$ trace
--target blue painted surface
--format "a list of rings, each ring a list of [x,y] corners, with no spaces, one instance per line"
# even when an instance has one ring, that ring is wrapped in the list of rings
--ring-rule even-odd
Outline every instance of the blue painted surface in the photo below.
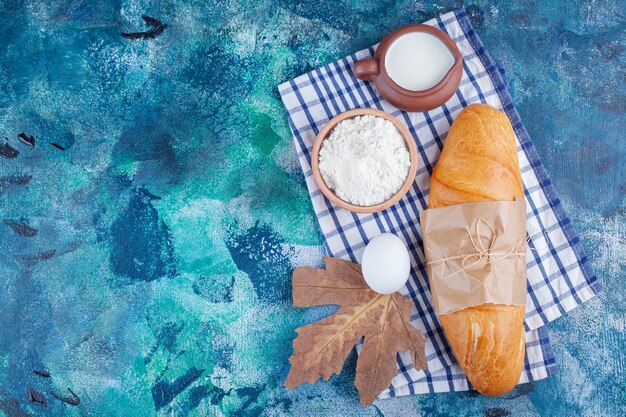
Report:
[[[278,1],[222,2],[61,0],[27,1],[0,2],[0,198],[0,413],[11,417],[29,415],[185,416],[220,415],[312,415],[620,416],[626,414],[626,299],[623,288],[626,271],[626,24],[624,0],[595,0],[572,2],[464,2],[471,20],[490,53],[505,65],[516,105],[606,290],[602,294],[548,327],[561,373],[537,384],[523,386],[501,398],[486,398],[470,392],[396,398],[361,409],[353,384],[354,356],[338,377],[293,391],[283,389],[295,327],[326,315],[332,308],[303,310],[290,308],[290,272],[296,265],[321,265],[321,242],[276,86],[304,72],[374,44],[398,25],[423,21],[459,6],[456,2]],[[119,33],[150,30],[141,14],[162,20],[168,27],[156,38],[135,40],[122,38]],[[46,396],[47,408],[27,400],[29,386]],[[18,141],[21,132],[36,137],[34,149]],[[81,400],[73,406],[52,396],[71,398],[68,386]],[[49,372],[49,379],[33,374],[33,370]]]

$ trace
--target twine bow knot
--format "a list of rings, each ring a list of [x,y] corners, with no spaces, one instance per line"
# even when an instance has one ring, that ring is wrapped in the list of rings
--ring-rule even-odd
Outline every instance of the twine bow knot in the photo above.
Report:
[[[425,264],[428,266],[442,264],[440,279],[448,278],[468,269],[481,262],[486,262],[492,264],[500,261],[511,256],[525,256],[527,247],[530,240],[530,236],[528,236],[516,244],[512,246],[508,252],[495,252],[493,249],[498,237],[498,232],[490,223],[483,218],[477,218],[475,225],[475,233],[476,237],[475,239],[468,225],[466,228],[469,238],[475,252],[472,252],[443,258],[434,253],[430,248],[426,248],[432,256],[438,258],[429,261]],[[491,231],[491,238],[487,247],[483,244],[483,239],[480,232],[480,225],[482,221]],[[460,269],[444,277],[446,264],[454,260],[461,260]],[[483,283],[468,273],[473,280]],[[470,260],[475,260],[471,264],[467,264]]]

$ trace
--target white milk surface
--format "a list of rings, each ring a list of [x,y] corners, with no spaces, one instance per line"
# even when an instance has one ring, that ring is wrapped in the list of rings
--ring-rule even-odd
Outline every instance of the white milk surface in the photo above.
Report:
[[[386,71],[393,81],[403,88],[413,91],[421,91],[433,87],[439,83],[454,64],[454,57],[444,43],[435,36],[424,32],[412,32],[401,36],[392,43],[386,52],[385,63]]]

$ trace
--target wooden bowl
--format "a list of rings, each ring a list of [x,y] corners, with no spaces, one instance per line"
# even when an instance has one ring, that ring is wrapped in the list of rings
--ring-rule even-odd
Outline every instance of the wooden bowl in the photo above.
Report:
[[[385,112],[376,109],[368,108],[358,108],[341,113],[336,116],[327,123],[319,132],[313,144],[311,157],[311,164],[314,179],[318,187],[325,197],[338,206],[350,211],[358,213],[372,213],[384,210],[395,204],[405,196],[414,182],[417,170],[417,150],[416,145],[408,129],[395,117]],[[396,128],[404,139],[410,155],[411,163],[406,180],[400,189],[389,199],[381,203],[370,206],[361,206],[350,203],[339,198],[325,183],[319,169],[319,155],[324,139],[325,141],[336,125],[341,121],[363,115],[371,115],[381,117],[393,123]]]

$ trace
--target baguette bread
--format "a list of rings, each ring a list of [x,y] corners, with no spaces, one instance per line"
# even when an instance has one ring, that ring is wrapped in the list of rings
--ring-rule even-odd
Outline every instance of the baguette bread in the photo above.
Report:
[[[514,133],[508,118],[501,112],[486,104],[473,104],[461,111],[451,127],[442,152],[431,178],[429,208],[472,202],[493,201],[511,201],[524,196]],[[474,388],[483,395],[496,396],[510,391],[519,381],[525,356],[524,321],[525,307],[493,304],[483,304],[439,317],[453,352]]]

